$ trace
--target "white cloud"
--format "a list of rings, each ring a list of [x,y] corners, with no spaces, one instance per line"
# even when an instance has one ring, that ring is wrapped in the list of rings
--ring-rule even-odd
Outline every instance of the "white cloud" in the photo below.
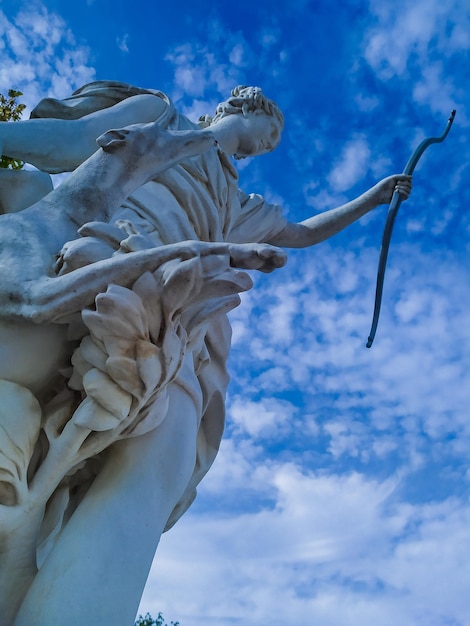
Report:
[[[203,108],[203,113],[213,114],[216,104],[226,98],[230,93],[231,89],[242,82],[239,66],[243,65],[242,59],[251,54],[244,42],[234,43],[235,39],[232,35],[222,48],[213,47],[217,52],[210,49],[210,45],[198,43],[187,43],[177,47],[168,54],[166,58],[174,67],[174,87],[172,96],[184,113],[190,117],[194,117],[194,99],[199,100],[198,113]]]
[[[330,452],[336,456],[363,457],[363,450],[384,454],[399,449],[403,463],[423,449],[432,454],[432,447],[421,435],[425,433],[434,440],[456,432],[460,441],[470,442],[468,419],[469,388],[462,384],[469,366],[467,309],[469,305],[470,278],[461,259],[435,253],[425,254],[405,245],[392,247],[378,332],[373,348],[369,352],[364,347],[372,315],[374,275],[377,260],[366,250],[337,255],[324,244],[321,252],[305,252],[290,260],[286,269],[271,278],[258,281],[257,290],[250,293],[250,324],[243,318],[243,342],[235,344],[231,364],[237,389],[248,398],[260,389],[269,394],[281,393],[288,389],[298,395],[298,403],[315,409],[326,425],[323,432],[329,438]],[[360,423],[353,415],[360,413]]]
[[[117,38],[116,45],[117,43],[118,48],[124,53],[129,53],[129,48],[128,44],[129,40],[129,35],[130,34],[126,33],[121,37]]]
[[[261,42],[264,47],[269,48],[278,43],[280,39],[280,33],[278,28],[267,27],[261,34]]]
[[[292,421],[296,410],[294,406],[287,401],[274,398],[264,397],[262,401],[258,402],[251,401],[238,397],[230,403],[229,411],[231,419],[231,423],[237,432],[248,435],[255,438],[262,435],[266,438],[277,437],[283,432],[287,423]]]
[[[346,453],[349,457],[362,457],[363,460],[367,460],[369,455],[368,447],[363,446],[364,440],[364,434],[365,426],[358,421],[333,420],[325,424],[324,431],[330,436],[329,451],[335,459]]]
[[[422,77],[413,89],[413,96],[416,102],[421,105],[431,105],[432,110],[437,111],[446,111],[450,112],[456,105],[456,91],[452,82],[452,78],[446,78],[443,69],[443,64],[435,62],[431,67],[424,67],[422,70]]]
[[[245,58],[246,54],[245,46],[241,43],[237,43],[230,52],[229,57],[229,62],[237,66],[242,67],[246,64]]]
[[[466,62],[470,28],[470,13],[460,0],[450,0],[444,3],[437,0],[418,0],[411,4],[402,0],[393,4],[376,0],[370,0],[370,10],[375,19],[374,25],[366,34],[364,40],[364,57],[382,81],[388,81],[394,78],[409,80],[412,75],[418,77],[413,93],[414,100],[420,105],[429,107],[432,112],[447,113],[456,106],[460,111],[462,123],[468,124],[468,114],[465,110],[468,99],[459,77],[460,71],[452,72],[453,64],[461,68]]]
[[[77,44],[71,31],[60,16],[49,10],[39,2],[32,6],[26,5],[17,12],[13,18],[8,19],[4,13],[0,11],[0,53],[0,91],[5,92],[12,87],[25,93],[21,101],[32,107],[43,97],[50,95],[54,97],[67,97],[73,90],[94,79],[94,70],[90,63],[88,49]]]
[[[334,192],[343,192],[351,188],[366,177],[371,157],[371,152],[367,141],[364,136],[356,136],[346,143],[338,160],[328,177],[328,182]]]
[[[265,72],[266,77],[277,76],[283,71],[287,56],[280,47],[281,43],[277,37],[277,29],[270,23],[261,29],[262,35],[249,43],[241,30],[234,31],[219,20],[207,20],[203,38],[196,34],[190,42],[176,46],[167,54],[166,59],[174,68],[174,76],[172,96],[181,111],[192,119],[196,119],[196,114],[212,114],[217,104],[228,97],[232,89],[239,84],[250,84],[253,70]]]
[[[365,95],[361,93],[357,93],[355,97],[355,101],[359,109],[363,111],[369,112],[374,111],[380,104],[380,99],[376,96]]]
[[[271,467],[265,478],[278,493],[275,507],[231,516],[191,513],[163,539],[156,559],[157,567],[151,576],[141,607],[176,617],[187,626],[244,624],[249,619],[252,624],[282,623],[291,626],[307,622],[331,626],[420,625],[464,624],[470,607],[465,587],[470,571],[464,548],[470,540],[468,528],[470,509],[462,501],[449,499],[437,505],[411,505],[400,502],[395,495],[400,480],[373,481],[355,473],[341,476],[306,473],[293,463]]]

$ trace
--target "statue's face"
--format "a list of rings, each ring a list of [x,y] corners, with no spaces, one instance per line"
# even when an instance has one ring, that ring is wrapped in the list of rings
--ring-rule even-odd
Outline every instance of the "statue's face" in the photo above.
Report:
[[[281,133],[281,129],[277,121],[273,117],[268,115],[263,112],[250,112],[245,116],[238,114],[232,115],[237,121],[237,126],[239,141],[237,150],[234,156],[240,158],[255,156],[270,152],[279,144]]]
[[[222,131],[225,136],[230,138],[229,147],[223,147],[223,149],[231,153],[237,158],[249,157],[264,154],[273,150],[279,144],[281,133],[281,128],[276,119],[261,111],[247,113],[246,117],[240,113],[226,115],[215,122],[214,127]]]

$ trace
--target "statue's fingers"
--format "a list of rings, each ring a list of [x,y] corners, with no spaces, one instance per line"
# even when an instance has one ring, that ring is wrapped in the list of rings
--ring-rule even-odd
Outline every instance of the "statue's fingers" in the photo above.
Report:
[[[120,242],[120,250],[126,252],[134,252],[144,250],[153,247],[152,243],[145,237],[141,235],[135,234],[137,235],[132,235]]]

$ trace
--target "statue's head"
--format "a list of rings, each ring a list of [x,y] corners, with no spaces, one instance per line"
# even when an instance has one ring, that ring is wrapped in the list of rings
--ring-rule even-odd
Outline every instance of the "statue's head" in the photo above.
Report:
[[[274,150],[280,142],[282,131],[284,127],[284,116],[275,102],[265,96],[259,87],[238,86],[233,89],[229,98],[217,106],[214,117],[206,116],[200,120],[204,126],[216,124],[223,119],[233,115],[242,116],[252,126],[253,134],[263,134],[262,142],[262,148],[251,153],[235,155],[236,158],[242,158],[256,154],[260,154]]]

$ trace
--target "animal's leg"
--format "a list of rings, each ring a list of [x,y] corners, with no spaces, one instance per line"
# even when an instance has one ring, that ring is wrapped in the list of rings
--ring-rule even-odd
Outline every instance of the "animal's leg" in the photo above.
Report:
[[[71,314],[75,313],[92,304],[97,294],[104,292],[111,283],[126,287],[132,285],[145,271],[154,271],[164,263],[179,258],[183,260],[202,254],[227,254],[228,244],[208,244],[195,241],[189,241],[157,247],[130,254],[122,254],[82,267],[62,276],[43,279],[31,285],[28,302],[22,305],[12,306],[12,313],[18,316],[22,316],[36,323],[57,322]]]
[[[126,287],[132,284],[146,271],[154,271],[162,264],[177,258],[184,260],[198,255],[205,256],[211,254],[226,254],[230,256],[230,265],[269,272],[285,263],[285,255],[282,251],[267,244],[235,244],[188,241],[115,256],[78,269],[68,274],[53,278],[46,278],[30,285],[27,302],[20,304],[16,303],[4,305],[4,314],[28,319],[36,323],[56,322],[92,304],[97,294],[105,291],[109,284],[115,284]]]
[[[246,269],[255,269],[266,273],[270,273],[276,269],[284,266],[287,260],[287,256],[282,250],[267,243],[249,243],[245,244],[229,244],[229,252],[231,259],[231,266]]]

